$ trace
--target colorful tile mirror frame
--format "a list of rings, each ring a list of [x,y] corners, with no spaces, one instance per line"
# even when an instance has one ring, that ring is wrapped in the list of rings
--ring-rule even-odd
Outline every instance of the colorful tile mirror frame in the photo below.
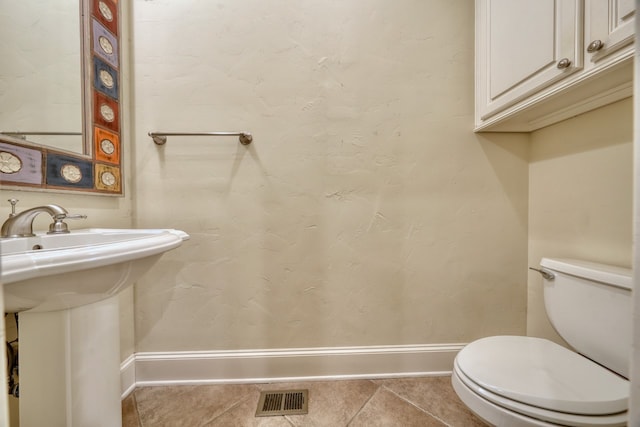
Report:
[[[8,138],[0,142],[0,185],[30,190],[78,191],[109,195],[123,195],[123,190],[121,166],[122,162],[121,114],[120,103],[119,6],[117,0],[83,0],[90,1],[89,14],[84,23],[90,29],[84,33],[89,34],[90,40],[86,46],[90,51],[90,64],[84,64],[86,79],[85,90],[89,90],[91,102],[90,108],[85,108],[85,120],[91,120],[91,127],[85,125],[85,139],[90,137],[90,143],[85,142],[85,146],[91,146],[91,155],[76,154]]]

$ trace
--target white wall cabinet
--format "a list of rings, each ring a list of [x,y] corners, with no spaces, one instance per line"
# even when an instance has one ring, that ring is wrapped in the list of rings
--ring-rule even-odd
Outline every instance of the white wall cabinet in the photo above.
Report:
[[[635,5],[633,0],[593,0],[585,2],[585,42],[587,54],[590,58],[592,63],[596,64],[633,42],[634,32]]]
[[[632,95],[634,22],[635,16],[634,0],[476,0],[476,131],[532,131]]]

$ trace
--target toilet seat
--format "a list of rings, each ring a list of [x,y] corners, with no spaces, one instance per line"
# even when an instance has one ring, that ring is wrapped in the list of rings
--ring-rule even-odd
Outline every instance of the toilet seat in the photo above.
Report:
[[[455,366],[452,377],[452,385],[460,399],[477,415],[491,425],[497,426],[520,427],[545,427],[564,426],[587,427],[621,427],[627,425],[627,412],[612,415],[596,416],[589,416],[566,414],[546,410],[527,405],[523,405],[517,409],[513,406],[518,406],[517,402],[509,401],[505,398],[498,397],[498,401],[502,399],[513,409],[507,408],[491,401],[479,393],[477,389],[469,388],[463,379],[464,375]]]
[[[556,424],[576,426],[601,425],[625,425],[629,391],[629,382],[604,368],[573,352],[548,340],[529,337],[500,336],[480,339],[467,346],[457,355],[454,366],[454,386],[465,387],[464,392],[476,406],[492,403],[496,412],[511,411],[524,416]],[[548,425],[542,424],[532,421],[531,425]]]

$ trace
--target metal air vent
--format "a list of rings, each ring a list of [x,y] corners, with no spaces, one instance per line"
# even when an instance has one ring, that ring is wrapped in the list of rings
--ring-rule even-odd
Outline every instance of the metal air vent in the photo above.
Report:
[[[308,413],[308,390],[263,391],[260,396],[255,417],[290,415],[302,415]]]

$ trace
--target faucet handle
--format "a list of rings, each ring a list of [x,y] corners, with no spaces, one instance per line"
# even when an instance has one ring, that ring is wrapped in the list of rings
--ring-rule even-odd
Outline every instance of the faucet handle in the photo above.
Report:
[[[54,222],[50,224],[48,234],[58,234],[69,233],[68,226],[64,221],[66,219],[86,219],[88,215],[82,214],[58,214],[53,216]]]
[[[88,215],[84,214],[65,214],[63,215],[57,215],[56,217],[61,216],[61,219],[86,219]],[[56,219],[55,217],[53,218]]]
[[[16,215],[15,208],[16,210],[16,205],[19,201],[19,199],[11,198],[12,199],[8,199],[8,200],[11,205],[11,212],[8,217],[12,217]]]

